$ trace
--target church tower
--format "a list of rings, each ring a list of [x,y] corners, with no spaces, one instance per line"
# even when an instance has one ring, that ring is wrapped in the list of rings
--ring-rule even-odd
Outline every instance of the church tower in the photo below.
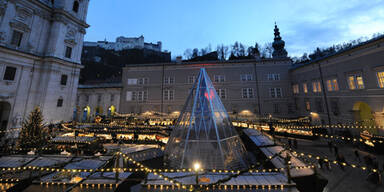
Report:
[[[275,22],[274,35],[274,41],[272,45],[274,50],[272,54],[273,58],[286,58],[287,56],[287,52],[284,47],[285,47],[285,43],[282,39],[280,35],[279,29]]]
[[[63,121],[68,121],[72,119],[76,97],[81,66],[81,56],[84,36],[89,25],[86,23],[86,19],[89,0],[28,0],[4,1],[0,0],[0,130],[7,131],[7,138],[17,138],[21,127],[21,123],[36,106],[40,107],[44,117],[45,123],[53,123]]]

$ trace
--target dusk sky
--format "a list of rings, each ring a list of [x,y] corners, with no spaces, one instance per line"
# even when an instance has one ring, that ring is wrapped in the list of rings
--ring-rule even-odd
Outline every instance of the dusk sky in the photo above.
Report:
[[[87,31],[85,41],[94,41],[103,40],[114,41],[117,36],[135,37],[143,35],[146,42],[153,42],[162,41],[164,50],[172,51],[172,57],[183,54],[187,48],[206,48],[210,43],[214,50],[218,44],[230,45],[237,41],[249,46],[253,45],[257,42],[262,45],[273,40],[273,27],[276,20],[283,39],[286,43],[286,48],[290,56],[296,56],[301,55],[305,52],[310,52],[317,47],[326,47],[336,43],[346,42],[361,37],[370,37],[375,33],[384,33],[384,0],[271,0],[265,1],[255,0],[118,0],[90,0],[87,22],[92,26]]]

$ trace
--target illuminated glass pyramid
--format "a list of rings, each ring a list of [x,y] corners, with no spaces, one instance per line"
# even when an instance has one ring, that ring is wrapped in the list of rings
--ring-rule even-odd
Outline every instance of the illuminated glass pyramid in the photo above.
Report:
[[[193,163],[199,162],[204,169],[238,169],[247,167],[247,163],[244,158],[245,154],[245,148],[236,131],[232,126],[230,119],[209,77],[204,68],[202,68],[197,79],[192,88],[181,113],[168,141],[165,151],[165,161],[171,168],[192,168]]]

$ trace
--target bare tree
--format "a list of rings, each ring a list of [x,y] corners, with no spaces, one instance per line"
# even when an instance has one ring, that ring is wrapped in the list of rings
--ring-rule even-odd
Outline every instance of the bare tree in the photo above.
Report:
[[[188,50],[187,48],[184,52],[184,57],[188,60],[192,58],[192,50],[188,48]]]
[[[228,56],[229,50],[228,46],[224,46],[222,43],[222,45],[218,45],[216,50],[218,54],[218,59],[221,60],[226,60]]]

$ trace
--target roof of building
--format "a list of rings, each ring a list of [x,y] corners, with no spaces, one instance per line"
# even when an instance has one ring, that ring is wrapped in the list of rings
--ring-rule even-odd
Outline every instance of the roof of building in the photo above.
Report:
[[[122,83],[100,83],[96,84],[79,84],[78,88],[81,89],[87,89],[104,88],[122,88]]]
[[[291,70],[292,70],[305,66],[322,61],[327,59],[341,55],[346,53],[347,52],[351,51],[376,42],[382,40],[384,40],[384,35],[381,35],[379,36],[366,41],[360,43],[349,48],[343,49],[334,53],[326,55],[322,57],[317,58],[313,60],[307,61],[302,63],[294,64],[292,65]]]
[[[254,62],[259,62],[259,63],[275,61],[290,61],[290,58],[266,58],[262,59],[251,59],[231,60],[223,60],[225,61],[220,60],[202,61],[195,61],[191,62],[189,61],[177,62],[157,63],[134,64],[130,64],[125,66],[124,68],[133,67],[139,67],[158,66],[168,66],[187,65],[200,65],[219,64],[238,64]]]

